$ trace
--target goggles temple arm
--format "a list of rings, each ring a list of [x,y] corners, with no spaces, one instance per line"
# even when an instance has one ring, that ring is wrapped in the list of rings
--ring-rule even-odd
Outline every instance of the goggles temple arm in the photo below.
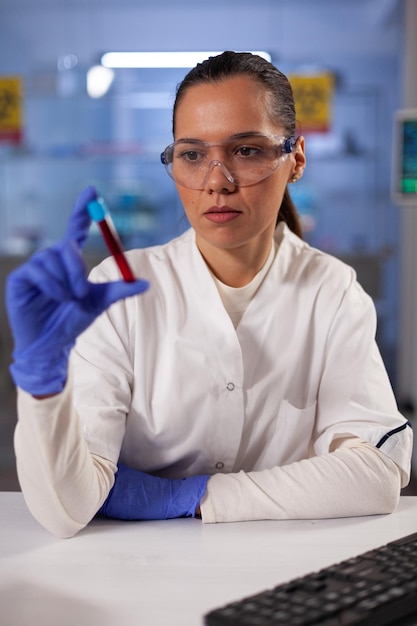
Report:
[[[297,140],[294,136],[286,139],[283,145],[284,151],[287,155],[288,154],[292,152]]]

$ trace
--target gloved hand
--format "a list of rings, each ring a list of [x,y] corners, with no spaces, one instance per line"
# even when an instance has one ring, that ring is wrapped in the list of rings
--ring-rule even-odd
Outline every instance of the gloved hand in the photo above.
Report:
[[[77,337],[104,311],[113,303],[121,299],[141,293],[148,288],[149,282],[142,280],[128,283],[123,280],[110,283],[93,284],[87,280],[85,265],[81,253],[81,248],[87,237],[91,221],[86,207],[89,202],[98,196],[94,187],[88,187],[79,196],[69,219],[65,238],[54,246],[37,252],[25,263],[10,274],[6,286],[6,305],[14,342],[14,363],[9,367],[15,384],[35,396],[39,396],[61,392],[65,385],[67,377],[68,357]]]
[[[128,520],[152,520],[182,517],[193,517],[202,497],[206,491],[206,487],[209,476],[201,475],[180,479],[170,479],[157,477],[128,467],[119,463],[115,478],[115,482],[107,498],[98,513],[107,517]]]

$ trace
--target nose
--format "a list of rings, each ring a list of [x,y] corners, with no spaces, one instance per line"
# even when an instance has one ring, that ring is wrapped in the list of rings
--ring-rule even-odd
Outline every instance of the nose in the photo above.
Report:
[[[212,160],[209,165],[209,168],[204,183],[204,189],[210,193],[216,192],[223,193],[230,193],[235,190],[236,184],[235,180],[224,164],[218,160]]]

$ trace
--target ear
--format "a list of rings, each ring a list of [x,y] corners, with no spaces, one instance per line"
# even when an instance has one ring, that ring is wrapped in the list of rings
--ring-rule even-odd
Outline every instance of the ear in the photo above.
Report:
[[[289,182],[295,182],[301,178],[303,174],[306,165],[305,146],[305,141],[303,136],[299,136],[297,140],[294,149],[292,153],[293,161],[293,166],[291,171],[290,176]]]

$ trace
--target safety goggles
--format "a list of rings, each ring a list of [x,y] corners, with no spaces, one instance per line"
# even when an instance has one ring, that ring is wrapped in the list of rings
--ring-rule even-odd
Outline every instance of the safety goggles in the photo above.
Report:
[[[253,185],[268,177],[286,160],[296,144],[296,138],[257,134],[243,134],[222,143],[209,143],[192,139],[182,139],[167,146],[161,155],[161,161],[164,165],[169,175],[177,184],[193,190],[202,190],[206,185],[211,172],[214,167],[220,167],[227,180],[232,184],[242,187]]]

